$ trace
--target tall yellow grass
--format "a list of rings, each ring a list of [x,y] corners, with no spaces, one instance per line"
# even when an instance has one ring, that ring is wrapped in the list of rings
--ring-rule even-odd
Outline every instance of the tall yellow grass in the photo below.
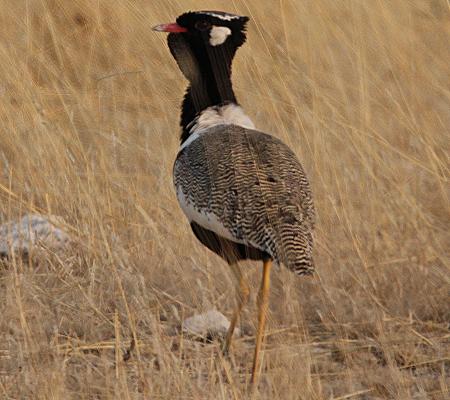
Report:
[[[253,346],[256,290],[262,267],[250,262],[243,265],[253,285],[253,300],[243,315],[244,337],[235,341],[230,362],[218,357],[219,343],[194,343],[177,330],[184,317],[214,307],[230,316],[234,305],[233,279],[225,263],[196,242],[177,204],[170,171],[177,152],[179,106],[186,84],[170,55],[163,36],[149,29],[190,9],[218,9],[251,16],[247,44],[237,53],[233,77],[238,98],[258,127],[285,140],[299,156],[311,179],[318,216],[315,256],[318,273],[311,279],[300,279],[282,268],[272,274],[271,314],[257,399],[443,399],[448,396],[450,367],[448,235],[448,133],[450,124],[449,57],[450,11],[448,1],[267,0],[261,1],[28,0],[2,2],[0,13],[0,221],[12,219],[31,211],[62,215],[80,244],[66,255],[46,254],[26,262],[16,259],[0,265],[0,392],[2,398],[105,399],[239,399],[246,398]],[[127,362],[121,360],[133,337],[138,343]]]

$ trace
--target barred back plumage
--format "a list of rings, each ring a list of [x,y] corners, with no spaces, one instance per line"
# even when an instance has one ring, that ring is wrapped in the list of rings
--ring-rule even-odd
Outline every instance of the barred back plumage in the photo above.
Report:
[[[174,164],[174,182],[180,202],[187,215],[186,208],[206,217],[202,224],[204,228],[215,228],[207,225],[214,223],[219,235],[236,242],[261,250],[299,275],[312,273],[314,267],[312,257],[312,231],[314,224],[314,210],[310,188],[302,167],[295,155],[286,145],[276,138],[265,133],[235,125],[218,125],[202,131],[199,136],[180,151]]]

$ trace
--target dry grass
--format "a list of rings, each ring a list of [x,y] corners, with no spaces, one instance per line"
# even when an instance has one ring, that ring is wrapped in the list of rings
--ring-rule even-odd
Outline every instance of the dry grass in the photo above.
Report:
[[[231,363],[217,358],[218,343],[203,344],[186,339],[176,329],[184,317],[213,306],[230,316],[234,303],[231,273],[223,262],[196,242],[177,204],[171,181],[171,171],[178,144],[178,111],[185,84],[165,44],[165,36],[149,30],[156,23],[167,22],[187,9],[223,9],[251,16],[248,44],[239,51],[233,72],[238,97],[258,127],[279,136],[296,150],[311,178],[319,217],[315,257],[318,271],[313,279],[301,279],[284,270],[274,271],[269,330],[258,399],[445,399],[450,388],[449,267],[445,252],[448,247],[448,130],[450,125],[449,60],[450,9],[447,0],[407,1],[306,0],[260,1],[148,1],[30,0],[3,2],[0,11],[0,221],[34,210],[63,215],[81,244],[69,254],[34,257],[29,263],[16,260],[0,265],[0,393],[2,398],[65,399],[190,399],[245,398],[251,364],[255,315],[255,294],[261,272],[260,265],[245,264],[254,289],[243,323],[248,335],[235,342]],[[129,361],[123,363],[122,356],[134,336],[138,344]]]

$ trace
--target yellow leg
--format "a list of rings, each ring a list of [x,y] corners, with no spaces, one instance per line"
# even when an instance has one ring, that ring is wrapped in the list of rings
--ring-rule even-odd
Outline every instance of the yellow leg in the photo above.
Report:
[[[238,291],[237,306],[233,315],[227,334],[225,343],[223,347],[223,352],[225,355],[228,354],[231,344],[234,331],[241,312],[244,307],[248,301],[249,296],[250,292],[249,287],[237,263],[232,263],[231,267],[236,278],[238,283]]]
[[[259,370],[259,359],[260,351],[263,340],[266,319],[268,307],[268,301],[270,285],[270,272],[272,265],[272,260],[264,260],[263,271],[263,277],[261,286],[260,291],[258,297],[258,305],[259,309],[258,318],[258,323],[256,339],[256,343],[254,355],[251,382],[253,389],[256,385],[258,380]]]

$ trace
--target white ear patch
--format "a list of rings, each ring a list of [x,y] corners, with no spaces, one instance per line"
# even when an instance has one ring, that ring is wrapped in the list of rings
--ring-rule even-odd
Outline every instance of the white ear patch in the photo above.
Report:
[[[215,46],[223,44],[227,38],[231,33],[231,31],[229,28],[220,26],[213,26],[210,32],[210,38],[209,42],[211,46]]]

